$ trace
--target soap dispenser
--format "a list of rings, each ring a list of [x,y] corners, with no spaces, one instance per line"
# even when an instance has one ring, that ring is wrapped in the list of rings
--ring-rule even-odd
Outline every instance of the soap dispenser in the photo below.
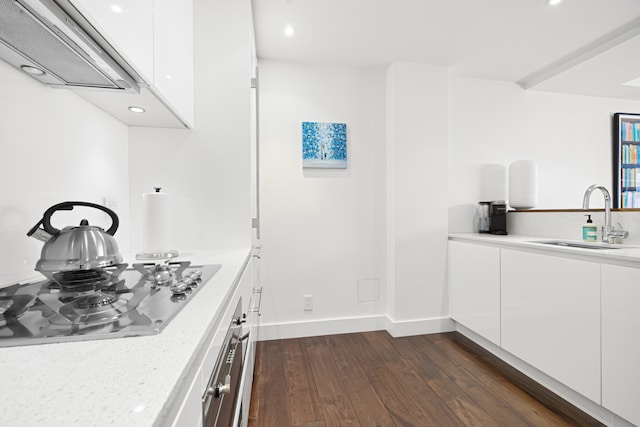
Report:
[[[597,241],[597,227],[594,225],[590,215],[585,215],[587,218],[586,224],[583,225],[582,229],[582,233],[583,241],[588,242],[593,242]]]

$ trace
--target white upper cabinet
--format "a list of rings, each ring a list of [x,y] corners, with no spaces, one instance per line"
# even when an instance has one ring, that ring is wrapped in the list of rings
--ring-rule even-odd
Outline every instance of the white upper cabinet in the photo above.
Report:
[[[193,2],[180,0],[154,0],[154,87],[160,96],[176,109],[191,128],[194,122],[194,51],[193,28]]]
[[[129,64],[133,66],[146,83],[153,82],[154,56],[154,0],[137,0],[133,2],[124,2],[96,0],[71,0],[75,7],[79,9],[84,16],[91,19],[91,23],[101,34],[105,36]]]
[[[194,126],[194,73],[193,0],[142,0],[123,2],[108,0],[71,0],[72,4],[125,60],[132,69],[138,74],[142,81],[140,94],[108,93],[103,91],[79,90],[75,92],[125,123],[134,126],[149,126],[182,128]],[[128,110],[131,105],[146,109],[145,113],[135,113]]]

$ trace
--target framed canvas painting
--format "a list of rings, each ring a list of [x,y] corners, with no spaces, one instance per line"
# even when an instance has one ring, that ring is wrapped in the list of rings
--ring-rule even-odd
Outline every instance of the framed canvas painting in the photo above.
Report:
[[[302,146],[303,168],[347,168],[347,144],[346,123],[302,122]]]

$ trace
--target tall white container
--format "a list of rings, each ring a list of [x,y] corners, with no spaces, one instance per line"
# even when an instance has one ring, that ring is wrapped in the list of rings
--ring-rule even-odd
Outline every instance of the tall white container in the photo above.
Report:
[[[171,199],[170,194],[161,192],[159,187],[155,187],[155,192],[144,193],[142,206],[143,218],[142,225],[143,249],[142,253],[137,254],[137,259],[156,259],[171,258],[177,256],[178,252],[172,248],[172,232]]]
[[[533,160],[519,160],[511,164],[509,168],[509,197],[508,201],[510,206],[515,209],[530,209],[536,207],[538,200],[538,168],[537,163]]]

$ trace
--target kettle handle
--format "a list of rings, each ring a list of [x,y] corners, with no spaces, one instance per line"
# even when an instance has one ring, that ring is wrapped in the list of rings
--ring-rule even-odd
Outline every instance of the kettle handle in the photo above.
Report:
[[[112,221],[111,227],[105,232],[110,235],[114,235],[119,225],[119,220],[117,214],[107,207],[92,203],[76,201],[72,201],[68,202],[63,202],[52,206],[46,210],[41,222],[45,231],[52,235],[58,234],[60,230],[52,226],[50,220],[53,213],[60,210],[73,210],[73,206],[82,206],[95,208],[103,211],[109,215]]]

